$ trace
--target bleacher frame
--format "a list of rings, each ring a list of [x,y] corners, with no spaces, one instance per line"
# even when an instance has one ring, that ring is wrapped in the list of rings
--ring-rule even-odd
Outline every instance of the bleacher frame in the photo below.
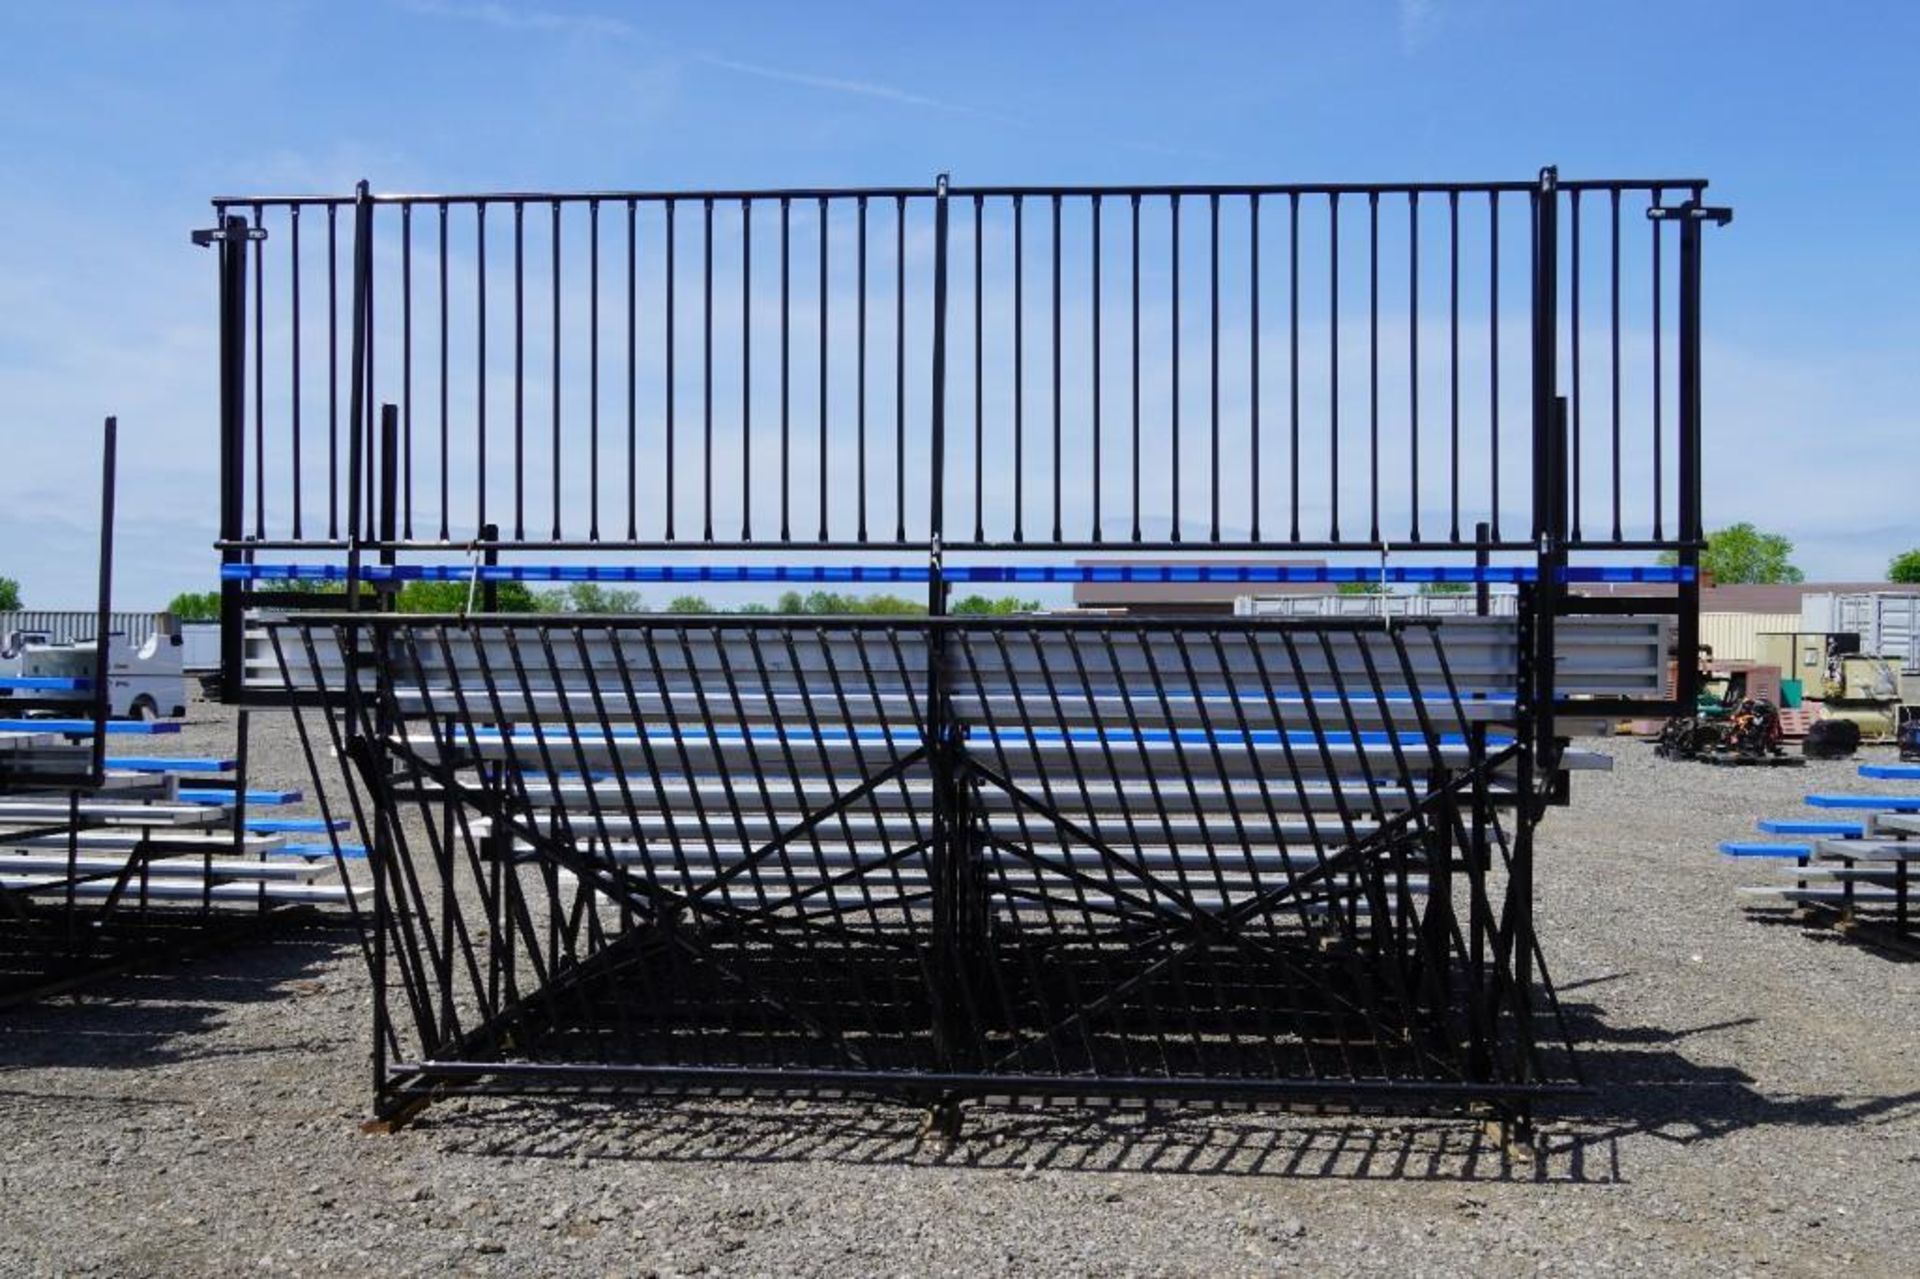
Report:
[[[1322,1104],[1489,1109],[1513,1121],[1574,1084],[1532,920],[1533,826],[1567,788],[1557,716],[1661,715],[1693,701],[1687,660],[1670,695],[1565,695],[1556,678],[1556,623],[1579,614],[1669,614],[1683,653],[1698,639],[1701,228],[1726,219],[1698,179],[1568,182],[1550,169],[1519,183],[1091,188],[933,187],[762,191],[224,197],[215,201],[221,285],[223,688],[242,705],[291,707],[325,815],[351,814],[370,853],[376,1113],[393,1118],[448,1086],[514,1091],[687,1085],[864,1091],[927,1102],[951,1122],[961,1098],[1013,1095],[1295,1100]],[[1328,553],[1333,580],[1512,582],[1521,597],[1501,688],[1464,691],[1449,671],[1442,625],[1413,621],[976,618],[949,613],[957,582],[1059,580],[1095,570],[1025,557],[1096,549],[1140,556],[1143,575],[1195,552]],[[502,580],[907,581],[926,587],[923,619],[512,616],[495,611]],[[317,231],[327,247],[325,498],[302,430],[302,278]],[[1356,363],[1340,319],[1343,224],[1366,227],[1366,447],[1340,426],[1340,368]],[[1421,335],[1422,231],[1446,244],[1448,409],[1421,440]],[[1262,228],[1286,244],[1287,409],[1263,413]],[[1382,229],[1405,255],[1404,415],[1381,416]],[[1628,601],[1574,594],[1583,573],[1669,551],[1671,596]],[[1302,296],[1325,281],[1327,403],[1302,410]],[[1609,232],[1610,320],[1583,301],[1582,207]],[[430,618],[393,611],[408,579],[466,580],[469,610]],[[1502,381],[1500,311],[1521,260],[1527,374]],[[512,340],[487,347],[503,225],[510,225]],[[1652,368],[1647,432],[1621,397],[1623,343]],[[716,391],[716,328],[738,323],[737,402]],[[474,345],[454,341],[451,275],[470,276]],[[1461,264],[1485,266],[1484,316],[1462,323]],[[345,584],[330,608],[271,584],[314,576]],[[1645,258],[1622,252],[1622,211],[1638,205],[1650,230]],[[286,376],[267,371],[268,314],[288,319]],[[1651,337],[1622,318],[1623,276],[1650,300]],[[1142,425],[1142,394],[1171,364],[1169,410]],[[510,435],[487,428],[510,352]],[[1205,262],[1205,302],[1180,281],[1183,245]],[[269,312],[267,262],[284,262],[289,307]],[[1011,374],[990,386],[988,341],[1011,339]],[[352,215],[344,326],[337,258],[343,213]],[[550,440],[529,442],[528,391],[550,410]],[[1581,374],[1611,344],[1611,398]],[[1223,329],[1222,262],[1246,268]],[[1525,234],[1500,242],[1500,213],[1523,205]],[[1243,368],[1222,349],[1244,313]],[[1485,386],[1485,404],[1462,411],[1463,381]],[[1300,824],[1330,802],[1333,830]],[[677,211],[701,225],[675,245]],[[1485,355],[1461,357],[1478,321]]]

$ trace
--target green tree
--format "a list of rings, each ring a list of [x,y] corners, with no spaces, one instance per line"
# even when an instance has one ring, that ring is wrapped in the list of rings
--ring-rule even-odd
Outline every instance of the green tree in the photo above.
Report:
[[[1442,596],[1463,595],[1471,592],[1474,588],[1466,583],[1454,582],[1430,582],[1421,584],[1418,594],[1432,596]]]
[[[200,622],[218,620],[221,596],[219,590],[199,592],[183,592],[176,595],[169,603],[166,610],[179,622]]]
[[[673,614],[710,614],[718,611],[701,595],[684,594],[671,598],[666,607],[666,612]]]
[[[22,608],[20,591],[18,582],[14,579],[6,577],[0,577],[0,611],[12,611]]]
[[[1042,606],[1039,601],[1006,597],[994,598],[976,594],[960,598],[950,604],[950,612],[957,615],[1001,616],[1041,611]]]
[[[467,582],[409,581],[398,592],[396,603],[399,612],[412,614],[431,613],[458,613],[467,610],[470,588]],[[556,596],[549,593],[535,593],[522,582],[506,581],[497,583],[497,610],[503,613],[533,613],[553,611]],[[482,608],[484,587],[472,588],[473,609],[478,612]]]
[[[617,588],[610,589],[591,582],[570,583],[561,598],[567,611],[594,614],[626,614],[645,611],[644,599],[637,591]]]
[[[1920,547],[1897,554],[1890,562],[1887,575],[1889,581],[1897,583],[1920,583]]]
[[[1344,596],[1364,596],[1383,595],[1389,593],[1386,584],[1376,581],[1338,582],[1336,589],[1338,594]]]
[[[1717,584],[1759,583],[1764,584],[1799,583],[1805,576],[1791,561],[1793,542],[1783,535],[1763,532],[1747,521],[1709,533],[1707,549],[1701,554],[1700,567]],[[1677,552],[1663,552],[1658,559],[1661,564],[1670,566],[1678,563]]]

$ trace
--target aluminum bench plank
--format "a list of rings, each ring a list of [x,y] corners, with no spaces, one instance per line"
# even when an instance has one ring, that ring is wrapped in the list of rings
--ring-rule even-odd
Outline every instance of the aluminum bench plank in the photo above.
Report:
[[[1846,860],[1896,863],[1920,860],[1920,840],[1829,840],[1818,840],[1816,847],[1817,854],[1823,860],[1842,861]]]
[[[218,810],[195,805],[122,803],[84,799],[75,807],[61,800],[0,799],[0,824],[65,822],[76,813],[81,821],[130,826],[159,827],[210,826],[224,821],[224,814]]]
[[[1800,888],[1790,884],[1778,886],[1750,886],[1739,889],[1741,895],[1756,898],[1771,898],[1809,904],[1844,905],[1896,905],[1899,898],[1895,890],[1876,886],[1852,887],[1841,886]],[[1914,901],[1919,894],[1909,894],[1909,902]]]
[[[198,880],[150,880],[144,887],[144,896],[149,900],[198,901],[208,897],[219,903],[256,904],[264,901],[285,904],[332,904],[371,897],[373,886],[273,882],[243,883],[231,882],[206,885]],[[36,890],[65,895],[70,888],[53,877],[37,875],[0,875],[0,888],[31,894]],[[103,898],[115,887],[107,881],[91,881],[70,886],[74,897]],[[131,885],[123,894],[132,892]]]
[[[232,857],[207,859],[171,856],[151,859],[137,866],[129,877],[130,884],[138,884],[144,867],[148,879],[190,879],[197,883],[209,873],[215,879],[308,881],[328,872],[328,868],[302,859],[259,861]],[[87,854],[69,860],[65,855],[50,853],[23,853],[0,851],[0,874],[117,874],[128,866],[129,858]]]
[[[131,849],[143,845],[156,851],[156,855],[169,854],[197,855],[210,850],[213,855],[228,854],[251,855],[278,850],[285,841],[277,835],[246,835],[238,843],[230,832],[203,833],[190,831],[160,835],[132,828],[103,828],[81,831],[72,835],[62,832],[31,835],[0,835],[0,849],[63,849],[72,846],[85,849]]]

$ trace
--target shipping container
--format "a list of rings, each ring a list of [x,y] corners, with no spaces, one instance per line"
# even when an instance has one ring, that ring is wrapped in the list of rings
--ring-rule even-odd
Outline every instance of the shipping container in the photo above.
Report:
[[[1714,659],[1720,661],[1757,661],[1760,657],[1759,635],[1771,632],[1791,632],[1798,628],[1801,619],[1795,614],[1708,612],[1700,614],[1700,642],[1711,648]],[[1791,672],[1782,672],[1790,678]]]
[[[1813,592],[1803,596],[1799,629],[1811,632],[1849,632],[1861,637],[1862,652],[1912,662],[1914,641],[1920,637],[1920,592],[1891,591],[1854,593]]]
[[[18,610],[0,612],[0,643],[14,633],[42,635],[53,643],[66,644],[94,638],[98,615],[92,610]],[[108,614],[110,634],[123,636],[130,645],[138,647],[157,631],[163,630],[162,621],[168,614],[145,612],[113,612]]]

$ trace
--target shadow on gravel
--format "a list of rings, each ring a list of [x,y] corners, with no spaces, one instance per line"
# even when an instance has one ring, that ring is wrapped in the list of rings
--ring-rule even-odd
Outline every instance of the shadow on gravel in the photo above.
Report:
[[[1568,1001],[1562,1005],[1592,1095],[1543,1120],[1534,1157],[1521,1159],[1477,1124],[1465,1119],[1407,1120],[1234,1109],[1046,1108],[971,1107],[962,1139],[949,1148],[924,1139],[919,1112],[899,1106],[817,1098],[797,1100],[677,1095],[626,1098],[452,1098],[427,1109],[417,1127],[455,1152],[489,1158],[759,1164],[817,1162],[871,1166],[914,1166],[1029,1174],[1051,1171],[1481,1183],[1618,1184],[1632,1179],[1622,1164],[1622,1145],[1638,1138],[1691,1145],[1762,1127],[1837,1128],[1874,1126],[1920,1116],[1920,1090],[1891,1095],[1768,1095],[1739,1068],[1698,1063],[1687,1054],[1688,1040],[1753,1023],[1752,1018],[1680,1029],[1611,1024],[1596,1004]],[[1566,988],[1583,989],[1625,976],[1615,974]]]
[[[1798,930],[1805,941],[1815,945],[1837,946],[1864,951],[1890,963],[1905,964],[1920,963],[1920,934],[1907,935],[1896,932],[1890,920],[1878,917],[1847,921],[1838,914],[1804,910],[1758,910],[1750,907],[1746,913],[1749,921],[1763,926]]]
[[[606,1160],[756,1164],[817,1162],[871,1166],[911,1166],[1034,1175],[1044,1172],[1128,1173],[1372,1181],[1501,1182],[1602,1184],[1618,1180],[1617,1158],[1606,1145],[1559,1132],[1544,1133],[1539,1156],[1523,1159],[1468,1119],[1418,1120],[1192,1108],[1177,1110],[970,1107],[963,1137],[950,1148],[924,1138],[919,1113],[900,1107],[825,1100],[788,1101],[654,1096],[623,1101],[536,1099],[451,1101],[428,1109],[418,1126],[457,1153],[509,1159]]]
[[[272,1050],[224,1049],[194,1043],[231,1007],[294,997],[299,984],[339,957],[356,942],[351,928],[309,920],[291,921],[264,934],[202,954],[155,961],[150,966],[95,981],[74,990],[0,1010],[0,1092],[10,1071],[54,1067],[131,1069],[239,1052],[304,1050],[300,1044],[278,1044]],[[317,1043],[306,1047],[322,1052],[333,1045]]]
[[[1741,1131],[1760,1128],[1863,1128],[1920,1116],[1920,1089],[1885,1095],[1871,1093],[1770,1095],[1759,1090],[1753,1077],[1734,1066],[1704,1065],[1687,1057],[1683,1044],[1694,1037],[1758,1022],[1752,1017],[1682,1029],[1611,1025],[1594,1005],[1567,1002],[1562,1005],[1592,1096],[1569,1107],[1568,1128],[1575,1141],[1616,1152],[1622,1139],[1641,1136],[1682,1145],[1713,1141]]]

